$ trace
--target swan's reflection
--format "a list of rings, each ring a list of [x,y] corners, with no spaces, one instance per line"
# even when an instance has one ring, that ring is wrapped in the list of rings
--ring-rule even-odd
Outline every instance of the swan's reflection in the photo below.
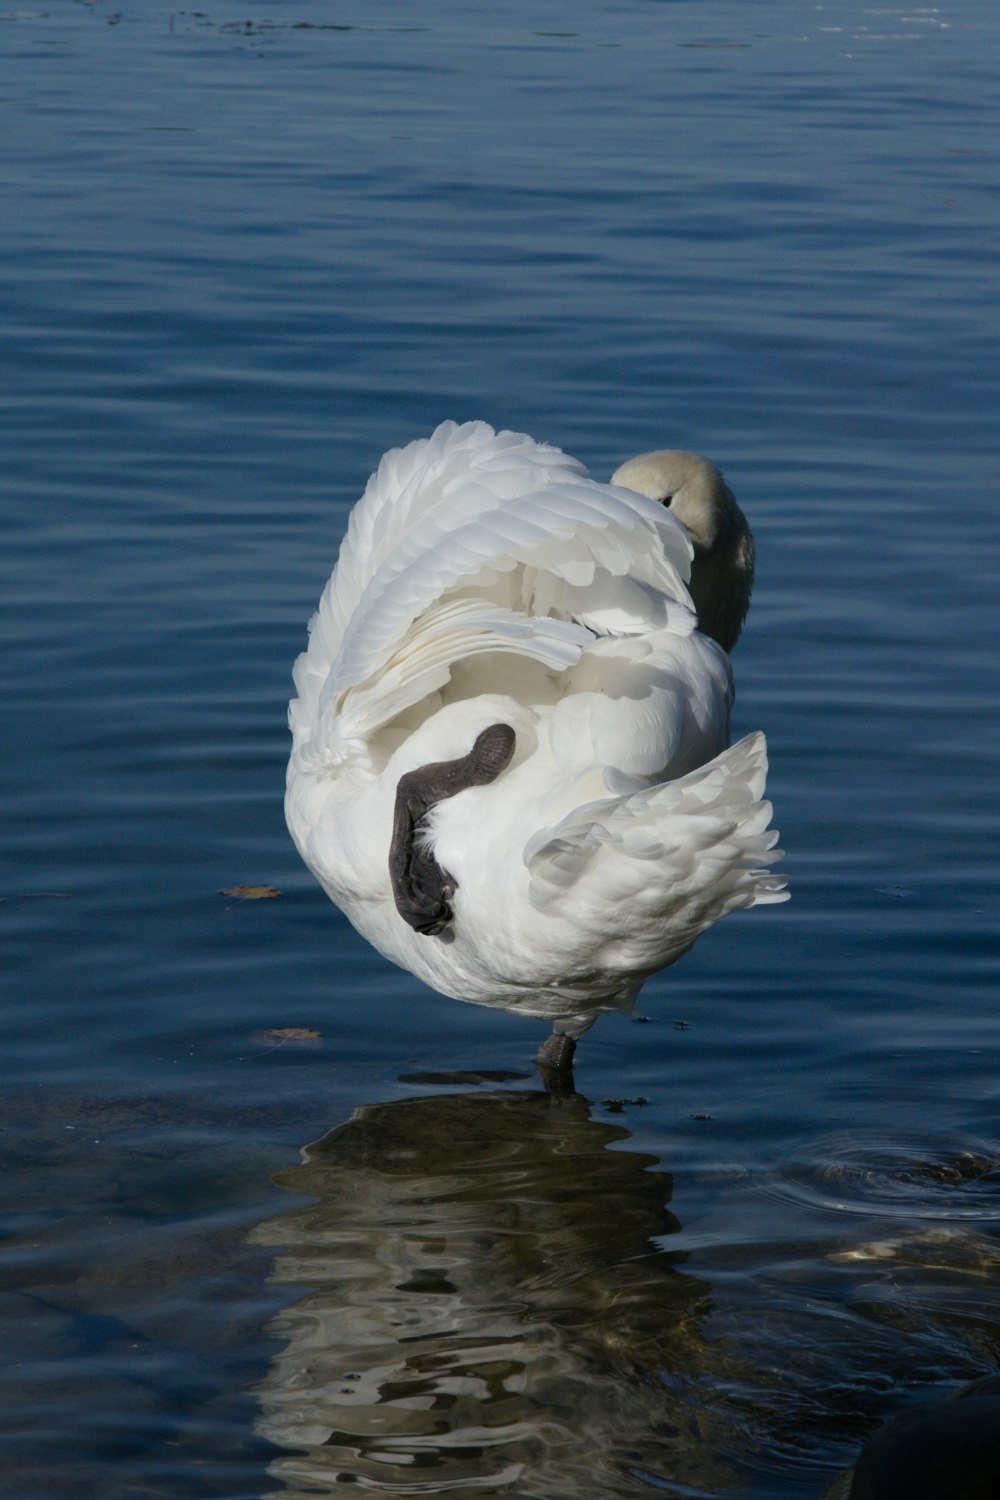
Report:
[[[858,1220],[796,1196],[789,1212],[773,1210],[785,1197],[733,1184],[722,1237],[700,1235],[698,1280],[671,1250],[670,1179],[618,1124],[591,1119],[586,1100],[521,1091],[414,1098],[365,1108],[315,1146],[281,1184],[315,1201],[261,1227],[255,1239],[279,1247],[275,1278],[304,1292],[271,1330],[285,1343],[260,1391],[262,1432],[284,1452],[271,1467],[282,1496],[482,1494],[581,1500],[648,1495],[651,1489],[677,1497],[818,1493],[829,1475],[849,1461],[877,1421],[898,1409],[906,1391],[940,1396],[940,1388],[995,1369],[1000,1359],[998,1253],[987,1194],[990,1153],[959,1152],[960,1171],[927,1171],[924,1153],[903,1157],[902,1179],[923,1184],[904,1217],[889,1221],[880,1195],[860,1236]],[[971,1182],[986,1229],[959,1221]],[[878,1163],[886,1148],[875,1141],[857,1152]]]
[[[672,1184],[650,1155],[607,1148],[630,1139],[622,1127],[590,1119],[587,1101],[519,1091],[414,1098],[365,1108],[304,1153],[303,1164],[280,1178],[281,1185],[317,1200],[261,1227],[255,1240],[280,1247],[276,1279],[313,1289],[285,1313],[272,1330],[287,1343],[260,1391],[262,1433],[290,1453],[271,1468],[290,1494],[463,1494],[471,1490],[541,1498],[648,1495],[650,1481],[671,1493],[670,1481],[717,1490],[729,1478],[709,1453],[681,1391],[700,1366],[698,1323],[707,1301],[705,1288],[651,1241],[680,1227],[665,1206]]]

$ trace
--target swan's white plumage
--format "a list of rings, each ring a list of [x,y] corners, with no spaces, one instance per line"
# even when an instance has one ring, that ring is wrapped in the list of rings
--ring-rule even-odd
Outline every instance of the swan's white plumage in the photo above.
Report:
[[[558,449],[477,423],[444,423],[430,437],[386,454],[352,513],[338,562],[311,623],[309,647],[295,665],[286,813],[298,849],[330,895],[379,950],[446,994],[547,1017],[572,1034],[584,1030],[599,1010],[630,1003],[645,977],[678,957],[712,923],[733,909],[784,899],[783,882],[767,872],[776,855],[763,790],[767,756],[761,734],[727,749],[732,688],[728,657],[698,629],[688,585],[693,547],[683,526],[655,500],[622,487],[599,484]],[[396,786],[405,771],[467,754],[478,732],[495,723],[508,723],[517,735],[514,759],[496,780],[435,804],[421,836],[457,884],[450,930],[430,937],[408,927],[395,908],[387,864]]]

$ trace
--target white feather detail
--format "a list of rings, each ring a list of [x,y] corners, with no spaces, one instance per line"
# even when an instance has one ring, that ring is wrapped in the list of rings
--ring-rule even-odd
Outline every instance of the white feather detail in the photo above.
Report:
[[[322,622],[324,651],[332,657],[371,580],[413,527],[459,488],[463,489],[463,516],[467,521],[474,512],[472,475],[490,479],[490,485],[479,484],[480,502],[491,508],[501,493],[506,499],[549,483],[555,475],[569,479],[586,473],[583,466],[557,449],[512,432],[496,432],[485,422],[441,423],[432,436],[386,453],[352,512],[337,567],[326,588],[317,614]]]
[[[374,574],[342,633],[337,654],[319,696],[320,709],[346,689],[372,676],[425,609],[452,591],[475,592],[487,576],[508,575],[506,606],[513,608],[523,599],[533,614],[544,600],[546,611],[586,623],[600,569],[613,578],[628,576],[633,583],[631,618],[619,603],[618,628],[640,631],[665,621],[680,633],[690,633],[696,623],[686,586],[674,561],[661,544],[664,533],[674,540],[675,527],[661,524],[662,510],[651,517],[644,513],[650,502],[632,505],[622,502],[607,488],[608,506],[599,510],[588,487],[561,486],[520,497],[501,509],[481,510],[474,521],[463,521],[465,500],[478,498],[474,489],[440,505],[408,531]],[[578,500],[575,517],[566,507]],[[520,570],[532,570],[530,582]]]
[[[536,833],[523,851],[530,874],[529,900],[540,912],[573,898],[574,891],[587,884],[587,925],[612,937],[623,932],[622,911],[671,924],[685,948],[720,917],[738,908],[786,900],[785,880],[769,873],[769,867],[781,857],[770,823],[772,808],[762,797],[767,766],[765,737],[758,732],[745,738],[704,767],[676,780],[580,806],[553,828]],[[651,932],[647,945],[653,954],[664,928]]]
[[[325,760],[338,760],[337,748],[347,741],[360,741],[446,683],[459,661],[488,653],[507,653],[540,663],[557,672],[576,665],[585,646],[593,639],[591,632],[571,622],[547,618],[534,618],[473,599],[457,599],[427,611],[407,634],[401,644],[381,664],[375,675],[348,689],[323,712],[319,733],[310,747],[309,763],[317,767]]]

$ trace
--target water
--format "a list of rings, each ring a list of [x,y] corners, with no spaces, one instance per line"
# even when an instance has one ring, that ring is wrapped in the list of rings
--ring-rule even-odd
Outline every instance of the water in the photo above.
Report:
[[[182,10],[99,1],[0,14],[3,418],[3,876],[5,1484],[13,1497],[370,1494],[818,1497],[880,1418],[1000,1362],[996,997],[997,687],[993,641],[998,551],[995,13],[983,0],[929,7],[720,2],[509,5],[487,19],[439,5]],[[537,1025],[430,995],[364,947],[296,862],[280,813],[289,673],[352,502],[382,451],[449,417],[480,416],[560,443],[604,476],[627,454],[669,444],[704,450],[723,466],[757,531],[761,572],[737,667],[737,732],[765,728],[793,902],[730,919],[643,993],[644,1025],[605,1017],[580,1047],[577,1100],[545,1101],[530,1070]],[[245,902],[218,894],[239,884],[275,886],[277,899]]]

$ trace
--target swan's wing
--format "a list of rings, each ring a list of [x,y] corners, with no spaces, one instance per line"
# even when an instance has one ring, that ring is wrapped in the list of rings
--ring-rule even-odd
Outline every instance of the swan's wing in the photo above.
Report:
[[[554,477],[573,477],[585,474],[584,466],[550,445],[540,444],[524,434],[496,431],[487,423],[478,421],[459,424],[443,422],[431,436],[387,452],[370,478],[363,496],[353,508],[337,565],[321,600],[316,623],[327,662],[333,661],[343,634],[374,577],[419,521],[432,513],[459,489],[465,492],[466,520],[473,516],[478,487],[480,503],[491,504],[546,484]]]
[[[479,651],[516,650],[559,671],[572,664],[594,632],[665,628],[688,634],[696,623],[686,586],[691,547],[683,530],[663,508],[631,491],[588,481],[581,466],[556,450],[479,423],[460,428],[447,423],[429,439],[387,456],[356,511],[336,569],[312,625],[311,644],[294,669],[299,702],[292,707],[293,729],[340,715],[340,733],[369,732],[447,678],[449,640],[452,662]],[[362,693],[364,730],[354,730],[351,696]],[[441,609],[454,604],[462,607],[450,618]]]
[[[537,835],[524,853],[530,876],[529,898],[537,910],[572,911],[574,920],[606,944],[602,960],[633,970],[654,970],[682,954],[713,922],[734,909],[786,900],[785,880],[768,869],[782,854],[774,846],[779,835],[769,827],[772,809],[763,796],[767,765],[765,737],[758,732],[739,742],[707,765],[681,779],[581,807],[554,828]]]
[[[320,715],[304,763],[318,767],[335,755],[337,746],[348,740],[364,740],[403,711],[446,684],[457,661],[486,653],[512,654],[540,662],[554,670],[562,670],[578,661],[582,645],[592,637],[571,622],[553,619],[536,619],[475,599],[459,599],[428,609],[406,634],[398,648],[385,659],[376,675],[344,693],[337,713],[330,709]]]
[[[415,620],[437,601],[451,597],[496,597],[500,577],[513,573],[503,604],[536,617],[555,609],[590,630],[592,617],[599,609],[605,575],[615,611],[623,611],[630,586],[633,630],[664,621],[673,603],[673,625],[684,634],[695,625],[684,584],[661,539],[663,532],[673,541],[674,527],[659,521],[669,513],[655,510],[651,518],[627,493],[587,482],[563,481],[486,510],[475,487],[467,486],[417,523],[378,569],[349,621],[320,699],[321,707],[348,688],[371,678],[404,640]],[[547,609],[538,608],[542,592]]]
[[[491,508],[501,499],[524,493],[557,477],[578,477],[585,472],[580,464],[557,450],[518,433],[496,432],[486,422],[444,423],[429,437],[386,453],[352,512],[336,566],[309,626],[310,644],[295,664],[294,677],[298,698],[290,707],[293,732],[302,732],[317,719],[320,696],[341,651],[343,637],[378,572],[405,543],[410,531],[459,490],[464,492],[464,521],[472,520],[477,508]]]

